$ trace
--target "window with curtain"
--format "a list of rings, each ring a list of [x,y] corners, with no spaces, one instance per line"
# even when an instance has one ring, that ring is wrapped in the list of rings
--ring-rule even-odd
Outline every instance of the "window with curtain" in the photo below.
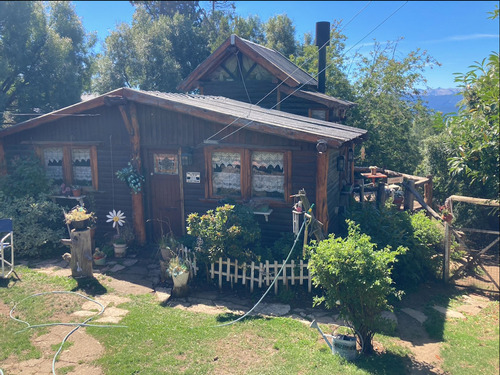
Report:
[[[51,179],[57,184],[61,184],[64,182],[63,167],[63,147],[50,147],[44,149],[43,152],[44,164],[47,176]]]
[[[86,148],[79,148],[77,149],[72,149],[72,163],[73,183],[74,185],[87,186],[92,186],[91,158],[90,153],[90,149]]]
[[[256,152],[258,151],[252,153],[251,159],[252,177],[252,197],[257,197],[284,198],[285,190],[284,159],[284,154],[279,152]]]
[[[216,196],[241,196],[241,154],[236,152],[213,152],[211,157],[212,167],[212,194]]]

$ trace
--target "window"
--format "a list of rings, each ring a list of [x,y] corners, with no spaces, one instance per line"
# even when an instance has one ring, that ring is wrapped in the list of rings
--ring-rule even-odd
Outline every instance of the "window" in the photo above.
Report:
[[[266,198],[283,201],[287,200],[290,190],[288,184],[291,178],[289,171],[291,152],[264,151],[243,149],[235,150],[207,149],[206,154],[207,160],[210,166],[208,180],[208,198],[219,198],[228,197],[248,199],[253,198]]]
[[[321,120],[328,121],[328,110],[326,109],[310,109],[309,112],[309,117]]]
[[[241,154],[234,152],[213,152],[211,157],[212,171],[212,194],[215,196],[241,196]]]
[[[48,177],[52,179],[55,184],[78,185],[84,187],[91,187],[97,190],[97,154],[95,146],[77,146],[58,145],[56,146],[38,147],[37,151],[42,160]]]
[[[285,191],[284,188],[285,179],[284,172],[284,153],[274,152],[253,152],[251,157],[252,169],[252,197],[266,197],[279,198],[283,199]]]

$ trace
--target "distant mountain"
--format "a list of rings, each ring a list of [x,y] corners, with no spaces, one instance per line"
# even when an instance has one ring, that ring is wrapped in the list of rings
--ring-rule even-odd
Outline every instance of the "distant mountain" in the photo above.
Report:
[[[462,95],[455,95],[460,92],[460,89],[454,88],[439,88],[435,89],[428,89],[426,95],[421,96],[423,100],[428,102],[427,107],[436,111],[437,112],[441,112],[444,114],[452,112],[456,112],[459,108],[457,106],[458,102],[462,100]]]

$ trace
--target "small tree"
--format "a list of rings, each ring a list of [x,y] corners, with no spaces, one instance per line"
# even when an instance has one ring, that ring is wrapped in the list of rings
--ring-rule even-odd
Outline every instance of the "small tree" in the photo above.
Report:
[[[381,312],[391,308],[387,300],[388,296],[397,292],[392,285],[391,272],[396,256],[405,250],[401,247],[394,251],[387,247],[381,250],[376,249],[369,236],[360,233],[359,226],[348,220],[348,237],[344,239],[333,235],[325,240],[307,247],[310,254],[309,269],[315,286],[321,286],[326,293],[322,298],[315,297],[315,304],[325,302],[328,308],[338,307],[341,316],[360,334],[364,344],[364,353],[373,353],[373,345],[372,341],[375,330],[381,323]]]

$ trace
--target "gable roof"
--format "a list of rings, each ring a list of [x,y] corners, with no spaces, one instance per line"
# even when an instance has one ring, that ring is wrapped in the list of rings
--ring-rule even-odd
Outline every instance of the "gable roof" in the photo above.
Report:
[[[354,141],[358,142],[365,138],[367,134],[366,130],[275,110],[268,109],[223,97],[143,91],[126,88],[121,88],[91,99],[23,122],[6,129],[0,131],[0,138],[36,127],[56,120],[62,117],[84,112],[108,104],[110,100],[117,100],[123,103],[127,100],[142,104],[149,105],[197,117],[225,125],[230,124],[233,128],[244,127],[249,130],[315,143],[320,139],[324,139],[331,146],[337,147],[346,142]]]
[[[195,89],[197,85],[197,81],[217,68],[232,52],[230,47],[234,46],[243,53],[259,64],[280,80],[284,82],[291,87],[296,87],[300,85],[308,85],[317,87],[318,81],[294,64],[279,52],[239,37],[233,34],[222,44],[187,77],[177,86],[178,90],[186,92]]]

